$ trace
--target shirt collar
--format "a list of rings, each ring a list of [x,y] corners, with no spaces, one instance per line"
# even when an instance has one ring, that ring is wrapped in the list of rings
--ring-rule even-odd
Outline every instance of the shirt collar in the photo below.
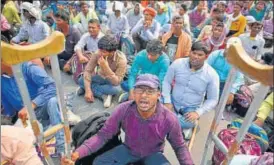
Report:
[[[95,39],[99,39],[103,37],[104,35],[100,30],[99,32]],[[93,39],[94,39],[91,35],[90,37]]]

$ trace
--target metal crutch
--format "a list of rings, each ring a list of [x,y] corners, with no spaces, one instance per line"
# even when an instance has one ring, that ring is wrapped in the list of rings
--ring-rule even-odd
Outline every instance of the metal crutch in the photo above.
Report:
[[[64,44],[65,40],[64,35],[60,32],[55,31],[48,38],[38,43],[31,45],[22,47],[17,45],[12,45],[2,42],[1,43],[1,48],[2,60],[6,63],[12,65],[12,69],[19,88],[20,93],[22,97],[24,105],[26,106],[29,114],[29,118],[34,134],[37,138],[37,142],[46,160],[49,165],[54,165],[54,164],[47,150],[45,140],[48,137],[54,134],[64,128],[66,151],[65,153],[68,158],[70,158],[71,146],[71,137],[70,130],[68,122],[67,111],[64,105],[64,95],[63,88],[61,82],[59,64],[55,55],[63,51],[64,49]],[[39,123],[36,118],[34,111],[32,107],[31,102],[25,81],[23,75],[21,71],[21,63],[32,60],[33,59],[45,57],[50,55],[54,57],[51,57],[51,64],[53,67],[53,74],[56,84],[58,100],[59,106],[62,113],[63,120],[64,124],[60,124],[56,125],[44,132],[42,132],[39,126]]]
[[[201,165],[205,165],[207,162],[208,152],[213,141],[217,145],[215,146],[221,150],[226,156],[226,158],[223,162],[224,165],[230,164],[233,157],[237,152],[240,144],[248,130],[248,129],[252,122],[260,105],[268,91],[269,87],[273,85],[273,67],[260,64],[256,62],[248,56],[242,47],[236,40],[235,43],[230,46],[228,51],[228,55],[227,59],[233,66],[233,67],[229,75],[229,78],[225,85],[224,92],[221,97],[220,101],[217,107],[217,111],[213,121],[211,127],[206,143]],[[216,132],[217,127],[221,118],[222,113],[223,113],[227,98],[233,82],[235,78],[235,74],[236,68],[258,81],[262,84],[259,89],[259,90],[249,108],[243,123],[237,135],[236,140],[229,149],[225,146],[223,142],[217,137]]]

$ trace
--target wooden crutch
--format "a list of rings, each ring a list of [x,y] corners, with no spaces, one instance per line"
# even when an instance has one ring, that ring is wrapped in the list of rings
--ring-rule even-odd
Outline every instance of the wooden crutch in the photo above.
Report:
[[[239,42],[239,41],[235,40],[231,45],[228,50],[227,57],[228,62],[233,66],[229,74],[228,79],[225,85],[222,96],[221,95],[220,101],[216,108],[216,113],[211,125],[210,131],[208,135],[202,160],[201,164],[206,165],[208,158],[208,152],[213,141],[218,149],[226,155],[226,159],[222,163],[225,165],[230,164],[233,157],[237,152],[239,147],[253,120],[261,103],[269,90],[269,86],[273,86],[273,66],[264,65],[254,61],[245,51]],[[237,135],[236,140],[229,149],[225,145],[218,137],[216,134],[216,131],[222,116],[230,90],[235,79],[236,75],[236,69],[238,69],[243,73],[247,75],[261,83],[259,90],[250,106],[244,119],[244,121]]]
[[[47,150],[45,140],[48,137],[54,134],[64,128],[65,140],[65,146],[66,150],[65,155],[70,159],[71,145],[71,137],[68,119],[67,115],[67,111],[64,105],[64,94],[63,87],[61,83],[61,79],[59,65],[58,60],[56,55],[64,50],[65,40],[64,35],[60,32],[54,31],[49,37],[42,41],[38,43],[26,46],[12,45],[6,43],[1,41],[1,48],[2,60],[6,63],[12,65],[12,69],[19,88],[20,93],[22,97],[24,105],[27,107],[30,122],[35,136],[36,136],[38,145],[41,149],[42,153],[46,160],[49,165],[54,165],[54,164]],[[51,56],[51,62],[53,77],[55,81],[56,85],[58,100],[59,107],[62,113],[63,123],[56,125],[44,132],[40,128],[38,122],[31,104],[31,102],[25,81],[23,75],[21,71],[21,63],[32,60],[38,58],[42,58],[47,56]]]

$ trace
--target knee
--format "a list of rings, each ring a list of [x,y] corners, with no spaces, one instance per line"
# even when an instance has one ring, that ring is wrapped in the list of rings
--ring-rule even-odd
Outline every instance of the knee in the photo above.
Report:
[[[51,111],[54,111],[59,110],[57,98],[55,97],[51,97],[53,98],[50,98],[47,104],[47,109]]]
[[[98,155],[100,156],[97,156],[94,160],[92,164],[95,165],[102,165],[102,155]]]

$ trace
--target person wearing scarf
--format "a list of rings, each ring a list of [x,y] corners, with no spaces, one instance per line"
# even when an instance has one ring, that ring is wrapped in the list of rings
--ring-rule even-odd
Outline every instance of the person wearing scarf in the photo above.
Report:
[[[137,3],[133,6],[135,7],[131,9],[127,12],[126,17],[127,17],[130,28],[130,30],[136,25],[139,20],[143,18],[142,9],[143,11],[141,4],[139,3]]]
[[[212,33],[212,29],[215,25],[219,23],[223,23],[223,21],[224,21],[222,16],[219,16],[212,18],[211,23],[212,24],[204,26],[199,35],[197,39],[197,41],[200,41],[204,39],[204,38],[208,38]]]
[[[208,37],[202,40],[202,41],[210,50],[209,54],[214,51],[220,49],[225,49],[226,45],[225,41],[226,37],[226,29],[224,24],[222,23],[218,23],[218,24],[212,27],[212,34]]]
[[[184,22],[184,21],[183,17],[178,15],[173,17],[171,26],[171,30],[163,35],[162,37],[162,41],[163,45],[167,47],[167,53],[169,57],[171,62],[179,58],[181,58],[189,56],[189,52],[190,54],[192,44],[190,35],[189,35],[185,32],[182,30]]]
[[[234,5],[233,12],[234,13],[228,16],[227,26],[229,29],[229,34],[228,32],[227,37],[238,37],[239,35],[244,33],[245,29],[245,28],[247,24],[246,18],[241,14],[241,10],[243,6],[243,3],[241,2],[236,2]]]

